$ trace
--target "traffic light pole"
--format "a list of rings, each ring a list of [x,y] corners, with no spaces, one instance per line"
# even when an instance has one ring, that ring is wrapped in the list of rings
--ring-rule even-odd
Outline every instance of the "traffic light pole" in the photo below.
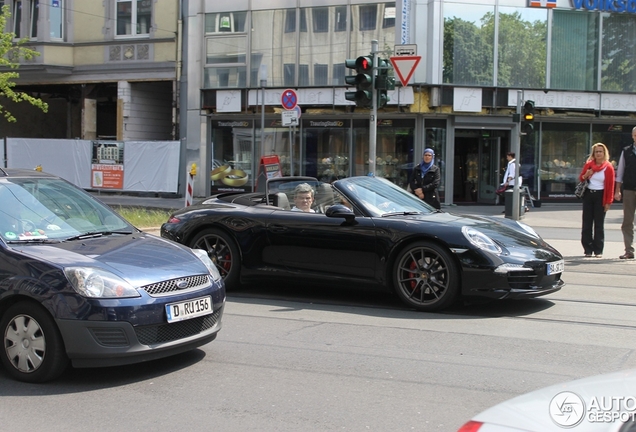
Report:
[[[378,97],[377,92],[375,89],[375,82],[377,74],[378,60],[378,40],[372,40],[371,45],[371,52],[373,55],[373,63],[372,76],[373,80],[372,85],[372,108],[370,116],[369,135],[369,169],[368,176],[375,176],[376,166],[377,131],[377,113]]]
[[[520,153],[521,129],[520,123],[518,121],[515,125],[516,133],[512,133],[513,139],[511,150],[515,155],[515,177],[513,180],[513,187],[512,210],[512,219],[518,221],[520,218],[520,188],[518,183],[518,179],[520,174],[520,165],[519,161],[521,156]],[[521,109],[523,97],[523,91],[517,91],[517,104],[516,113],[521,117]]]

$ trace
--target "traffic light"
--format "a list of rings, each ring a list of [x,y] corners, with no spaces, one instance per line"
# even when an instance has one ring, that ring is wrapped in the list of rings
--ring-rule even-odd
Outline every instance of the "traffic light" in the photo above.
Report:
[[[535,105],[533,100],[527,100],[523,106],[522,119],[521,130],[523,134],[530,135],[534,130],[534,117]]]
[[[393,74],[393,69],[388,59],[378,58],[378,71],[375,82],[375,88],[378,93],[378,100],[377,107],[380,108],[386,105],[390,99],[387,94],[387,90],[395,90],[395,78]]]
[[[349,59],[345,60],[345,66],[350,69],[355,69],[357,75],[345,77],[345,82],[350,85],[355,85],[357,91],[353,92],[345,92],[345,99],[351,101],[355,102],[357,107],[370,107],[372,104],[372,95],[371,91],[373,86],[373,53],[368,56],[361,56],[356,59]]]

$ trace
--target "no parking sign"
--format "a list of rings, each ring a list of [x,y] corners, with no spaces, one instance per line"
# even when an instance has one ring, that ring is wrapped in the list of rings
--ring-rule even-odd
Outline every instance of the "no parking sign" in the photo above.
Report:
[[[283,107],[288,110],[293,110],[297,106],[298,100],[297,93],[291,89],[287,89],[282,92],[281,98],[281,102]]]

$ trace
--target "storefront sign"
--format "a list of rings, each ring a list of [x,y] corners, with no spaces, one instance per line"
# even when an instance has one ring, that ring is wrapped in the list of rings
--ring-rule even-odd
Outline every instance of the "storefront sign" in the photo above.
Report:
[[[585,9],[589,11],[612,12],[622,13],[620,12],[636,13],[636,0],[571,0],[573,8],[577,10]]]

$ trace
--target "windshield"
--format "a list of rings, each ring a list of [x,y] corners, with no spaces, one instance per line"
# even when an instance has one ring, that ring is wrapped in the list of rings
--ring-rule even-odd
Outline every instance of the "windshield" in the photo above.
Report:
[[[108,207],[102,204],[80,189],[61,179],[47,178],[0,178],[0,236],[6,242],[31,242],[56,240],[61,241],[90,233],[96,235],[117,232],[133,232],[134,228]]]
[[[428,214],[436,211],[435,209],[408,192],[387,180],[382,178],[374,177],[353,177],[340,180],[334,183],[336,188],[340,190],[347,196],[366,210],[371,216],[376,217],[390,216],[395,214],[399,215],[410,214]]]

